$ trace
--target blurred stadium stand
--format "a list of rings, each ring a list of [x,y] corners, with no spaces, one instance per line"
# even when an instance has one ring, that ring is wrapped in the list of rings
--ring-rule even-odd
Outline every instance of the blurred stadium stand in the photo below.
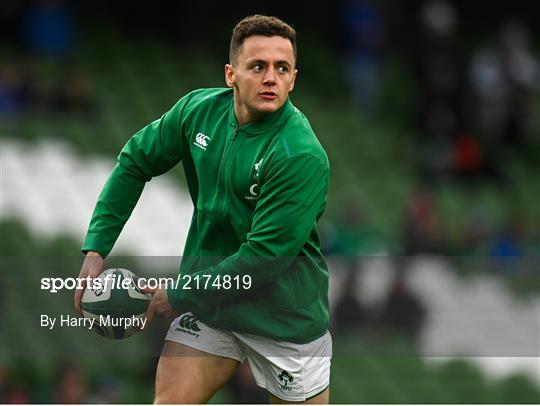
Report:
[[[143,403],[152,401],[154,365],[163,325],[153,333],[106,346],[100,356],[76,356],[95,346],[98,337],[83,330],[68,330],[55,336],[34,327],[36,308],[60,313],[72,308],[71,296],[37,293],[38,275],[76,276],[82,258],[76,256],[97,194],[119,150],[131,134],[160,115],[191,88],[223,86],[222,67],[226,61],[230,29],[239,18],[254,12],[275,14],[293,23],[299,31],[299,81],[292,100],[308,117],[331,158],[332,172],[329,208],[321,224],[322,243],[331,263],[334,348],[332,403],[540,403],[538,355],[540,279],[540,56],[540,32],[533,16],[540,13],[538,3],[519,8],[497,1],[488,6],[462,1],[341,1],[332,6],[306,9],[297,5],[255,8],[242,1],[210,10],[205,3],[174,4],[161,1],[127,6],[108,2],[3,2],[0,6],[1,221],[0,402]],[[175,256],[180,254],[191,210],[179,168],[161,179],[152,181],[114,253]],[[263,398],[249,380],[249,371],[244,371],[212,401],[256,403]],[[486,361],[496,357],[513,357],[499,376],[491,373],[498,368]],[[454,360],[430,361],[427,357],[462,357]],[[251,388],[251,398],[238,397]]]

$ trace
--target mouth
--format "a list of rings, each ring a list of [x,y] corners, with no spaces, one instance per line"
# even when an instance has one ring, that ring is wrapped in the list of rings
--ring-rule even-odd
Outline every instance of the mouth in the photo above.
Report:
[[[277,94],[273,92],[269,91],[263,91],[265,92],[260,92],[259,94],[263,99],[268,100],[273,100],[277,98]]]

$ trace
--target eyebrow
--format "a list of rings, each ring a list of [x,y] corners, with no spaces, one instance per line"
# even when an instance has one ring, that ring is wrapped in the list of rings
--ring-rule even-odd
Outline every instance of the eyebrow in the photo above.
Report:
[[[268,62],[264,60],[260,59],[256,59],[252,60],[248,60],[247,63],[249,65],[260,63],[261,64],[268,64]],[[292,67],[292,66],[288,61],[284,60],[279,60],[275,63],[278,65],[287,65],[288,67]]]

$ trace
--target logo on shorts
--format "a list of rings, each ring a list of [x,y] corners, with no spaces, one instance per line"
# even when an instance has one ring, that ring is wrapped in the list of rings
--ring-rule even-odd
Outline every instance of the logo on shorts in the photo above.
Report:
[[[294,379],[292,375],[283,369],[282,371],[278,376],[279,381],[283,383],[279,386],[281,386],[281,389],[290,391],[292,389],[291,386],[287,386],[290,384],[288,383],[292,383]]]
[[[177,331],[181,331],[185,333],[193,336],[197,338],[199,337],[199,334],[195,333],[201,331],[197,323],[197,318],[193,315],[188,313],[183,315],[182,315],[179,321],[178,325],[175,330]]]

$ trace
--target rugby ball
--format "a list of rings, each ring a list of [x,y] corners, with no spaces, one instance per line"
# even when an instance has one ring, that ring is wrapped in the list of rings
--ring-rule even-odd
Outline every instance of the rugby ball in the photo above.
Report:
[[[93,330],[104,337],[117,340],[127,338],[140,331],[145,325],[144,315],[151,299],[151,295],[141,292],[137,282],[139,277],[129,270],[118,268],[104,270],[84,291],[81,302],[81,307],[84,317],[89,319]]]

